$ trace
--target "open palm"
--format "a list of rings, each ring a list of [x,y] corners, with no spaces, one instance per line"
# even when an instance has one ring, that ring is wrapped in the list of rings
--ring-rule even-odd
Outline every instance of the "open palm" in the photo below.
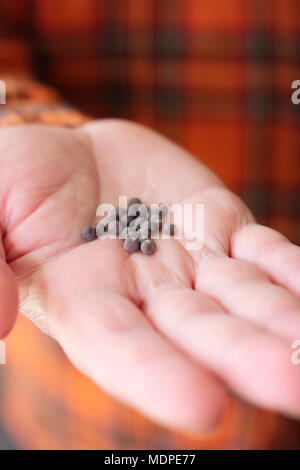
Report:
[[[44,331],[57,339],[73,363],[105,390],[161,423],[193,430],[204,430],[215,424],[222,411],[226,394],[230,391],[256,404],[296,416],[300,416],[300,372],[291,360],[291,342],[300,338],[300,249],[273,230],[257,225],[242,201],[225,188],[218,178],[180,148],[162,137],[140,126],[117,120],[94,121],[76,130],[34,125],[0,130],[0,192],[3,247],[0,274],[0,335],[4,336],[12,326],[17,309],[16,292],[19,288],[19,310],[28,316]],[[125,253],[120,240],[97,240],[86,244],[79,240],[80,229],[93,221],[99,202],[117,203],[119,195],[138,196],[147,204],[158,202],[205,203],[205,243],[200,251],[186,251],[181,240],[160,240],[155,254],[150,257]]]

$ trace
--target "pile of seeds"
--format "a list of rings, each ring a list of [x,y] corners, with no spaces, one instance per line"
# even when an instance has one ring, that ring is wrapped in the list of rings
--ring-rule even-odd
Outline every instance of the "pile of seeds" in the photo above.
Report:
[[[150,255],[156,251],[156,242],[151,238],[162,231],[164,234],[172,236],[175,234],[175,225],[171,223],[164,223],[163,221],[168,212],[168,206],[162,203],[158,205],[152,210],[147,206],[138,198],[131,198],[128,202],[127,209],[122,207],[115,207],[104,223],[101,221],[94,226],[89,226],[83,227],[81,234],[81,238],[86,241],[91,241],[98,237],[101,238],[106,234],[122,239],[124,248],[127,252],[132,253],[140,250],[143,254]]]

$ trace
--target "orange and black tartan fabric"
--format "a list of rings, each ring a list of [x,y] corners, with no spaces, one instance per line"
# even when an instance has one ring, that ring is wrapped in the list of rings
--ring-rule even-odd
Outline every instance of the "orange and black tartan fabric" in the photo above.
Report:
[[[241,195],[254,211],[259,220],[279,230],[296,242],[300,243],[300,157],[299,108],[291,103],[291,82],[300,78],[300,0],[23,0],[0,0],[0,73],[17,77],[33,77],[41,83],[52,85],[64,98],[64,111],[72,104],[84,113],[97,117],[121,117],[135,120],[159,130],[187,148],[220,175],[230,187]],[[214,448],[219,449],[300,448],[300,433],[298,424],[275,414],[259,410],[232,398],[222,421],[210,435],[190,435],[161,428],[114,400],[77,372],[68,361],[57,344],[41,333],[26,319],[20,318],[8,341],[8,365],[1,368],[1,414],[10,435],[18,446],[35,449],[159,449]],[[2,119],[7,119],[7,109],[22,118],[22,110],[33,119],[45,105],[49,122],[71,125],[77,120],[50,118],[58,96],[28,81],[15,86],[6,108],[2,105]]]

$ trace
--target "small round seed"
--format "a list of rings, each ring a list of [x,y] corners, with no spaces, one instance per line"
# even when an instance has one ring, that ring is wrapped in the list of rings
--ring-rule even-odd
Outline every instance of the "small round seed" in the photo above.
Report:
[[[101,238],[105,231],[105,225],[103,223],[99,222],[98,222],[96,226],[96,234],[98,238]]]
[[[122,217],[127,214],[127,209],[126,209],[122,207],[115,207],[114,209],[115,215],[118,220],[121,220]]]
[[[136,239],[131,238],[127,238],[124,242],[124,249],[129,252],[132,253],[138,250],[140,246],[140,242]]]
[[[157,225],[159,232],[162,228],[163,224],[162,218],[157,216],[158,215],[151,215],[150,221],[156,225]]]
[[[105,219],[105,230],[107,231],[109,223],[113,221],[115,221],[119,219],[116,216],[114,209],[113,209],[112,213],[106,218]]]
[[[120,222],[116,220],[112,220],[108,225],[108,233],[111,235],[115,235],[113,236],[119,235],[120,231],[121,233],[123,229],[124,228]]]
[[[158,206],[154,207],[151,211],[151,217],[157,217],[161,219],[168,213],[168,206],[165,204],[160,203]]]
[[[147,219],[148,215],[148,209],[146,205],[142,204],[132,204],[128,209],[128,214],[129,216],[142,217],[145,219]]]
[[[120,236],[121,239],[125,239],[129,238],[128,231],[128,227],[126,227],[121,231]]]
[[[104,229],[106,233],[107,231],[108,233],[108,227],[111,222],[119,221],[119,217],[116,215],[115,208],[113,208],[110,214],[106,218],[101,220],[102,224],[104,219],[105,221]]]
[[[147,239],[151,237],[151,229],[150,222],[148,221],[144,221],[141,225],[140,229],[141,235],[141,239]]]
[[[152,240],[147,239],[141,242],[140,249],[144,254],[149,255],[153,254],[156,250],[156,243]]]
[[[129,226],[131,222],[135,220],[136,217],[134,216],[127,215],[127,219],[128,223]]]
[[[96,237],[96,228],[91,226],[87,226],[83,227],[80,234],[81,238],[82,239],[86,241],[93,241]]]
[[[121,217],[120,222],[126,227],[128,224],[128,217],[127,213],[125,214]]]
[[[131,238],[140,239],[140,230],[133,229],[129,228],[129,232],[128,230],[129,236]]]
[[[139,233],[139,240],[141,244],[144,240],[148,240],[149,238],[149,234],[147,233],[142,233],[140,230]]]
[[[160,203],[159,205],[159,209],[162,215],[165,216],[168,212],[169,209],[167,204],[163,203]]]
[[[130,229],[139,230],[143,224],[143,223],[147,221],[148,220],[143,217],[136,217],[135,219],[130,222],[128,226]]]
[[[129,215],[127,213],[123,215],[120,220],[121,222],[124,226],[127,226],[137,217]]]
[[[159,223],[158,225],[157,221],[151,220],[149,221],[145,221],[141,226],[141,232],[145,239],[151,237],[151,235],[153,235],[158,232],[159,228]]]
[[[175,233],[176,229],[174,224],[172,223],[168,224],[164,224],[163,227],[163,233],[169,235],[173,236]]]
[[[159,220],[155,220],[151,219],[150,221],[150,225],[151,235],[153,235],[157,233],[160,229],[160,222]]]
[[[127,227],[125,227],[121,232],[120,234],[120,238],[123,239],[131,238],[134,239],[139,239],[140,235],[140,231],[133,228]]]
[[[128,201],[128,208],[133,205],[136,204],[141,204],[142,202],[139,198],[135,197],[131,198]]]
[[[151,208],[150,218],[161,218],[162,216],[162,214],[159,208],[160,207],[156,207],[152,209]]]

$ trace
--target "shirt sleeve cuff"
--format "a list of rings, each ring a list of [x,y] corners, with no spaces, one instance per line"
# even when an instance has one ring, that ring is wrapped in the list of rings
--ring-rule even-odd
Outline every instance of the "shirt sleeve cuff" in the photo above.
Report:
[[[82,113],[63,101],[59,94],[52,88],[27,78],[6,76],[1,78],[5,84],[6,92],[6,103],[0,105],[0,127],[16,125],[20,125],[28,123],[41,123],[51,125],[71,127],[75,127],[91,119],[92,118]]]

